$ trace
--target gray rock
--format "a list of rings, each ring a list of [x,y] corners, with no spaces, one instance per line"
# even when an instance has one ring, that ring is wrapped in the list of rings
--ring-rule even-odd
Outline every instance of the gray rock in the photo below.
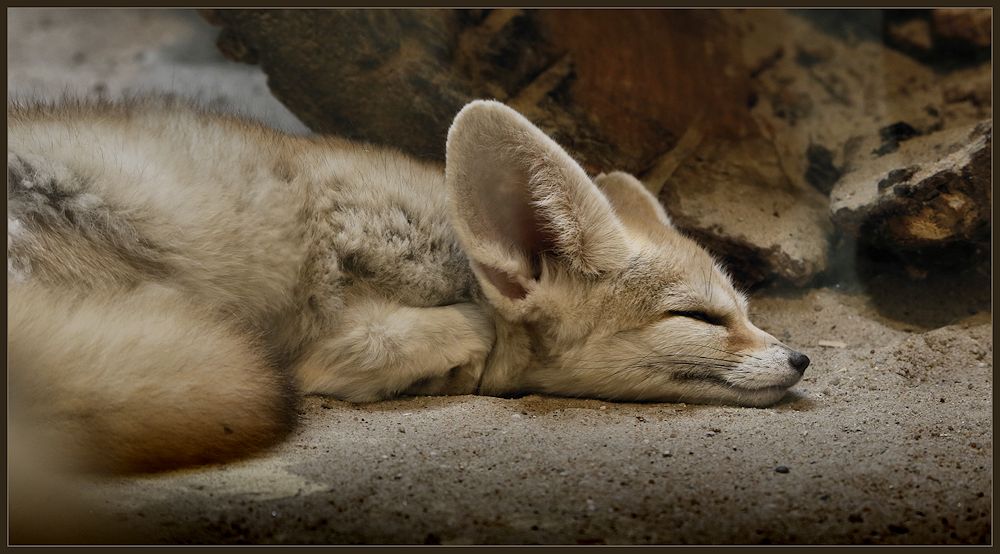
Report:
[[[992,122],[985,122],[949,129],[901,142],[895,151],[883,154],[858,152],[862,160],[853,164],[857,167],[843,176],[832,191],[830,209],[835,223],[839,229],[863,242],[896,250],[908,250],[982,240],[990,225]]]

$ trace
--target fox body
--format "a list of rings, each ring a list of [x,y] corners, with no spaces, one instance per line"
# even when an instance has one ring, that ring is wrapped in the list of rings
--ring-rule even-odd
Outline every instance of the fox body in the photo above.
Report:
[[[45,433],[76,446],[87,463],[110,470],[154,469],[229,459],[273,443],[293,424],[297,394],[322,394],[364,403],[406,394],[479,394],[505,396],[532,392],[618,400],[712,402],[759,406],[775,403],[798,379],[809,361],[748,321],[745,299],[710,255],[672,227],[666,212],[635,178],[620,172],[590,178],[557,144],[515,111],[497,102],[473,101],[458,114],[448,134],[445,166],[420,162],[393,151],[327,137],[290,136],[232,116],[207,113],[180,101],[154,98],[128,102],[13,106],[8,109],[8,279],[9,363],[14,404]]]

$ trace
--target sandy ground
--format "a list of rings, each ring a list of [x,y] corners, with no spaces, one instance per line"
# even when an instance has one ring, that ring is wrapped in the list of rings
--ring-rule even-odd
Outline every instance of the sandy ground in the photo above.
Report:
[[[813,359],[802,382],[778,405],[765,409],[666,404],[625,404],[558,398],[423,397],[366,405],[308,397],[301,406],[301,423],[292,437],[273,451],[240,463],[156,476],[107,479],[91,484],[85,492],[112,533],[101,540],[182,543],[609,543],[987,543],[991,541],[993,445],[992,414],[993,352],[988,269],[912,283],[892,275],[858,278],[849,270],[834,284],[811,290],[760,293],[751,304],[757,324]],[[189,13],[148,11],[79,12],[10,10],[8,14],[8,95],[57,95],[63,91],[115,95],[138,89],[174,90],[243,109],[288,130],[303,131],[301,124],[267,94],[265,77],[254,67],[228,64],[212,50],[213,30]],[[841,341],[845,347],[819,347],[819,341]]]

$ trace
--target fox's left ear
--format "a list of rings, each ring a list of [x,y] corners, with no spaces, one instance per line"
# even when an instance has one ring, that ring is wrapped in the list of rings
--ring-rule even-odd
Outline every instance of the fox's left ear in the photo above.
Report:
[[[650,230],[664,227],[672,227],[671,220],[660,203],[653,195],[640,181],[630,174],[622,172],[614,172],[607,174],[600,174],[595,178],[595,182],[611,203],[616,214],[627,226]]]
[[[543,259],[578,274],[593,275],[623,265],[627,251],[623,227],[605,197],[577,163],[549,137],[514,110],[498,102],[476,101],[464,107],[456,117],[449,131],[446,152],[446,181],[449,191],[452,223],[485,293],[492,303],[510,317],[523,315],[531,304],[531,293],[537,288]]]

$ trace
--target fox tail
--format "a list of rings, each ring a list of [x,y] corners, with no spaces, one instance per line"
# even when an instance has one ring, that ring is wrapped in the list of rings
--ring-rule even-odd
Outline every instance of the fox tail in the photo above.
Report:
[[[290,430],[296,418],[294,389],[290,378],[268,363],[246,335],[235,330],[176,291],[152,285],[129,290],[89,291],[86,295],[58,291],[55,287],[30,283],[8,283],[8,385],[11,421],[20,434],[61,450],[60,455],[80,468],[109,472],[153,471],[234,459],[272,445]]]

